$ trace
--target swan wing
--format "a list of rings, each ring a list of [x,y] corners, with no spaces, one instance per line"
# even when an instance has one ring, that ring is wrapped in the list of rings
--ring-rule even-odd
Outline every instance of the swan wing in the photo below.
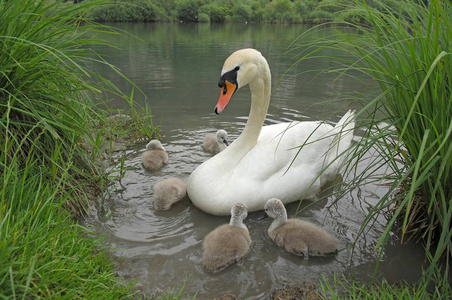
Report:
[[[250,203],[249,208],[254,209],[262,209],[265,201],[272,197],[280,198],[286,203],[299,199],[314,197],[320,187],[319,177],[323,168],[326,154],[334,137],[328,133],[334,128],[329,125],[316,122],[300,122],[296,124],[286,123],[264,126],[255,147],[248,152],[235,167],[228,181],[228,186],[224,189],[233,192],[230,196],[238,200]]]

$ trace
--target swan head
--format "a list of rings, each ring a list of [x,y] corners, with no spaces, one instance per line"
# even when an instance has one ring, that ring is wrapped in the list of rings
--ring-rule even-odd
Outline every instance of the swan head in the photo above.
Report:
[[[256,80],[263,74],[268,72],[269,74],[267,61],[260,52],[254,49],[249,48],[239,50],[231,54],[224,63],[218,85],[221,89],[220,97],[215,109],[215,113],[218,114],[222,112],[229,102],[234,93],[239,89]]]
[[[217,142],[220,144],[226,144],[224,145],[229,146],[229,144],[227,140],[228,138],[227,132],[225,130],[219,129],[216,134]]]
[[[156,140],[151,140],[146,146],[146,150],[161,150],[165,151],[165,150],[160,141]]]

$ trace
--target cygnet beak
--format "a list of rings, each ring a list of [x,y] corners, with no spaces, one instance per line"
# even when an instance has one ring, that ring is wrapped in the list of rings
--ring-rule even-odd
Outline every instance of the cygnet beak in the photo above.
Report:
[[[267,213],[265,211],[264,213],[260,218],[259,216],[258,220],[263,220],[269,217]]]

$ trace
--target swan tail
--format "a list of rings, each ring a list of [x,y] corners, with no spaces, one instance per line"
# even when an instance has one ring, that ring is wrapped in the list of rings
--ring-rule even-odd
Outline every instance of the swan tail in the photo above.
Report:
[[[355,110],[349,110],[339,121],[334,127],[337,132],[341,132],[343,136],[339,139],[344,140],[346,136],[350,139],[350,143],[353,136],[353,132],[355,125]]]
[[[349,110],[339,121],[335,126],[332,133],[334,136],[333,140],[327,152],[325,161],[326,165],[324,167],[330,170],[329,174],[332,175],[327,177],[334,177],[338,172],[347,158],[347,153],[350,147],[353,137],[353,131],[355,127],[355,110]]]

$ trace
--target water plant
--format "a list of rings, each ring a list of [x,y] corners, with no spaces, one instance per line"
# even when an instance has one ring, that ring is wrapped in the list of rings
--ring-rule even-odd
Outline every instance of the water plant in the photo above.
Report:
[[[320,41],[299,45],[302,52],[300,61],[324,55],[322,51],[331,47],[343,51],[344,55],[332,58],[337,64],[328,71],[337,72],[339,77],[347,75],[377,83],[381,93],[370,101],[363,101],[360,115],[364,121],[360,127],[366,131],[354,150],[354,156],[358,161],[368,149],[374,149],[380,154],[378,159],[371,162],[366,174],[362,174],[352,183],[356,185],[372,176],[372,171],[384,165],[391,170],[390,174],[381,180],[389,180],[391,184],[388,192],[372,210],[363,225],[363,229],[372,223],[373,218],[384,211],[390,211],[391,216],[377,246],[382,249],[391,231],[398,231],[402,240],[413,237],[424,244],[431,265],[425,273],[424,285],[435,282],[439,288],[450,283],[450,260],[452,256],[452,191],[450,183],[452,178],[452,93],[452,53],[450,47],[452,43],[452,3],[447,0],[433,0],[425,4],[421,1],[372,1],[372,8],[364,1],[353,1],[353,11],[365,21],[361,23],[343,21],[347,34],[339,32]],[[343,13],[348,7],[344,6],[338,13]],[[349,163],[349,171],[354,167]]]

